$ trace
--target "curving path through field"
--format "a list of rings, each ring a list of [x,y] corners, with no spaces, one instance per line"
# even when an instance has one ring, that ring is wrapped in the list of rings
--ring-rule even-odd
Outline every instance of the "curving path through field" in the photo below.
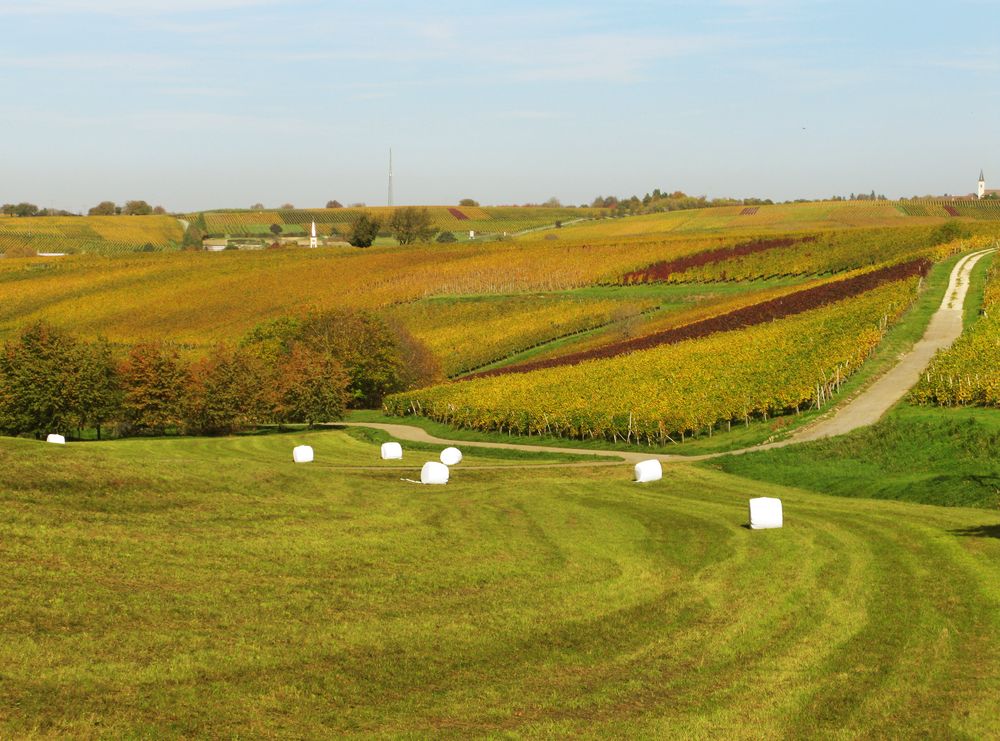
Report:
[[[777,445],[785,445],[844,434],[860,427],[874,424],[918,382],[921,374],[938,351],[950,347],[963,331],[963,313],[972,269],[979,260],[993,250],[987,249],[967,255],[958,262],[952,271],[947,290],[940,306],[931,319],[923,336],[912,349],[902,355],[897,364],[855,398],[835,410],[832,415],[802,429]]]
[[[437,437],[416,426],[384,423],[340,422],[338,426],[368,427],[385,431],[398,440],[475,448],[491,448],[553,453],[563,453],[582,456],[618,457],[623,462],[633,464],[642,460],[657,459],[663,462],[694,461],[779,447],[843,434],[878,421],[916,382],[936,352],[950,346],[962,332],[964,303],[968,292],[970,272],[980,259],[996,249],[992,248],[965,255],[953,268],[942,303],[932,317],[923,336],[912,349],[902,355],[896,365],[854,398],[839,407],[831,414],[803,428],[784,440],[737,450],[696,456],[557,447],[525,444],[451,440]],[[546,464],[547,467],[597,465],[588,463]]]

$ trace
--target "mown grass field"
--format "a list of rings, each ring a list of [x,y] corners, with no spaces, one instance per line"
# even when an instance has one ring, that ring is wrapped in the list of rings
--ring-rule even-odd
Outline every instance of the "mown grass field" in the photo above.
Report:
[[[1000,734],[1000,521],[997,511],[830,497],[683,465],[669,467],[662,483],[632,485],[629,467],[475,470],[463,463],[445,488],[401,483],[399,469],[347,471],[329,464],[370,465],[377,454],[363,436],[326,432],[223,439],[142,440],[54,446],[22,440],[0,439],[0,737],[81,737],[581,736],[588,737],[992,737]],[[781,496],[787,525],[776,532],[744,529],[748,496]],[[300,441],[316,446],[317,465],[294,466],[289,449]]]
[[[993,409],[947,409],[920,407],[901,404],[876,425],[835,438],[728,457],[704,464],[721,470],[754,479],[801,487],[837,496],[903,500],[948,506],[975,506],[1000,510],[1000,411]]]

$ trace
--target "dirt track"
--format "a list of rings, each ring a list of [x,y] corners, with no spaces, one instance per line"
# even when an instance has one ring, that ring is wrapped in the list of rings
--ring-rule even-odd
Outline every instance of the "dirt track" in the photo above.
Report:
[[[827,416],[801,429],[782,441],[733,451],[695,456],[557,447],[525,444],[461,441],[438,438],[415,426],[379,423],[338,423],[344,426],[365,427],[384,430],[398,440],[475,448],[488,448],[569,454],[585,456],[619,457],[623,463],[633,464],[642,460],[657,459],[663,462],[694,461],[725,455],[746,453],[844,434],[858,428],[875,423],[918,381],[920,375],[937,351],[949,347],[962,332],[964,302],[969,288],[969,276],[974,265],[991,250],[982,250],[963,257],[953,269],[944,299],[932,317],[923,336],[912,349],[902,355],[897,364],[862,392]],[[589,463],[548,464],[544,467],[592,465],[610,465],[606,462]]]

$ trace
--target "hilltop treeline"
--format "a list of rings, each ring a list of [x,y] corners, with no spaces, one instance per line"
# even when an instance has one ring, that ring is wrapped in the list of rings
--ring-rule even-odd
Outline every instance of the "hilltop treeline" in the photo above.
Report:
[[[94,429],[99,439],[109,427],[119,436],[160,435],[172,432],[227,434],[265,424],[316,423],[340,419],[347,407],[380,405],[383,395],[441,379],[440,371],[426,349],[404,330],[366,312],[330,311],[277,319],[256,326],[235,346],[219,345],[206,355],[191,362],[165,342],[142,342],[119,352],[106,340],[85,341],[42,321],[24,328],[18,337],[7,342],[0,353],[0,430],[12,435],[62,433]]]
[[[640,198],[636,195],[626,198],[597,196],[591,203],[591,207],[611,209],[618,216],[729,206],[750,206],[773,205],[772,199],[746,198],[742,199],[722,198],[708,199],[705,195],[697,196],[688,195],[682,191],[664,192],[657,188]]]

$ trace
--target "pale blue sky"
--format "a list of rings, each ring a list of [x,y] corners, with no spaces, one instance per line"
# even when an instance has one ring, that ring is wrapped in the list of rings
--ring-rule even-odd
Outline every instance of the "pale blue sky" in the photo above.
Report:
[[[875,189],[890,196],[971,191],[982,167],[991,187],[1000,187],[1000,3],[990,0],[949,2],[786,2],[782,0],[710,0],[706,2],[359,3],[250,0],[0,0],[0,117],[0,202],[24,200],[76,210],[106,199],[142,198],[178,210],[291,202],[299,206],[322,206],[328,199],[385,203],[387,148],[394,147],[397,203],[452,203],[465,196],[496,205],[557,198],[570,203],[588,202],[599,194],[628,195],[658,188],[715,196],[816,197]]]

